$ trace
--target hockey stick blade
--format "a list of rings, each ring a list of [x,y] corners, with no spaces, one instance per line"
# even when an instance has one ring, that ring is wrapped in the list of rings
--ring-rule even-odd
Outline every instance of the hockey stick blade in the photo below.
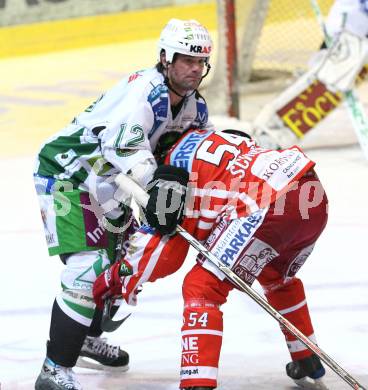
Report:
[[[237,287],[251,298],[269,314],[290,332],[310,350],[314,353],[342,379],[355,390],[368,390],[339,365],[319,347],[314,343],[297,328],[276,310],[259,294],[248,285],[209,250],[182,227],[179,224],[176,229],[179,234],[193,247],[199,251],[203,256],[222,272]],[[146,206],[149,196],[134,180],[123,174],[119,174],[115,180],[117,184],[121,186],[133,196],[137,203],[144,207]]]
[[[130,317],[131,313],[130,313],[121,319],[119,320],[113,320],[110,313],[111,313],[111,309],[113,305],[113,299],[111,298],[107,298],[104,302],[104,306],[102,315],[101,324],[101,330],[105,332],[112,332],[116,330],[121,326],[123,322]]]

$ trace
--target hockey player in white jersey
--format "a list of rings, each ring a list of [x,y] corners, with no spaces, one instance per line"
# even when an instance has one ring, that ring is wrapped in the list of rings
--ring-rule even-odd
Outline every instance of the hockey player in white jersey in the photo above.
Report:
[[[260,144],[266,147],[277,148],[284,148],[297,143],[344,100],[345,94],[351,90],[368,75],[368,4],[366,0],[335,0],[326,19],[325,26],[326,32],[331,42],[327,49],[326,41],[321,45],[321,49],[313,55],[309,62],[309,70],[304,74],[272,101],[264,106],[254,121],[254,135]],[[368,134],[360,135],[361,130],[357,130],[357,135],[363,149],[367,154]]]
[[[119,226],[125,218],[123,208],[113,197],[116,190],[113,177],[122,172],[129,175],[143,187],[149,182],[157,168],[153,153],[160,137],[167,133],[179,134],[190,128],[209,129],[207,104],[196,89],[210,69],[209,60],[212,48],[212,40],[206,28],[196,21],[171,19],[161,33],[158,45],[159,61],[155,67],[131,74],[99,98],[83,112],[74,118],[71,124],[45,142],[40,150],[34,172],[35,185],[38,194],[49,254],[59,256],[65,265],[61,278],[62,292],[56,297],[52,310],[50,331],[45,360],[35,385],[36,389],[82,389],[72,369],[77,363],[85,366],[89,357],[89,368],[93,361],[93,368],[125,371],[128,367],[129,355],[118,347],[106,343],[101,337],[101,311],[96,309],[92,296],[92,286],[97,276],[113,263],[117,231],[125,230],[125,240],[135,229],[134,222],[122,228]],[[170,175],[182,180],[183,169],[173,167]]]

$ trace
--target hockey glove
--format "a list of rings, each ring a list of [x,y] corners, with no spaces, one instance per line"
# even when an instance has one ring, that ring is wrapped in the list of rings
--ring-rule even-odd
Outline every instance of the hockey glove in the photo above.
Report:
[[[121,278],[124,276],[131,275],[132,273],[131,268],[127,266],[127,264],[121,260],[112,265],[111,267],[98,276],[93,286],[93,298],[96,304],[99,309],[103,310],[104,304],[104,300],[110,297],[118,296],[120,298],[122,295],[122,282]]]
[[[152,180],[148,185],[148,193],[150,196],[145,210],[144,211],[147,222],[150,226],[156,229],[163,235],[172,234],[174,233],[177,225],[181,223],[184,215],[184,208],[187,186],[189,179],[189,173],[182,168],[169,165],[162,165],[157,168],[155,172]]]

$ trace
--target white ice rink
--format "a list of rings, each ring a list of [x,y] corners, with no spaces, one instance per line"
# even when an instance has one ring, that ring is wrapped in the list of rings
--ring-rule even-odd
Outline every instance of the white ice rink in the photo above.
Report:
[[[344,368],[368,387],[368,166],[358,146],[348,148],[316,149],[307,152],[317,163],[317,171],[326,189],[330,203],[330,215],[329,222],[311,257],[299,273],[304,282],[317,338],[321,347]],[[32,181],[32,156],[26,155],[21,157],[13,156],[0,159],[1,180],[0,225],[1,270],[0,275],[0,374],[1,390],[32,389],[45,355],[45,344],[48,334],[50,309],[59,285],[59,276],[62,266],[58,259],[48,257],[44,240],[42,225]],[[122,375],[97,373],[89,370],[76,369],[84,389],[169,390],[178,388],[180,353],[181,297],[181,282],[186,272],[195,262],[192,255],[180,271],[167,279],[145,286],[134,314],[117,332],[109,335],[110,340],[118,343],[131,354],[130,371]],[[289,355],[277,323],[246,296],[238,292],[232,292],[228,303],[224,307],[224,336],[219,375],[219,389],[228,390],[283,390],[295,388],[284,372]],[[325,379],[331,390],[349,389],[348,385],[329,369]],[[346,114],[342,114],[344,120],[337,122],[343,127],[350,127]]]

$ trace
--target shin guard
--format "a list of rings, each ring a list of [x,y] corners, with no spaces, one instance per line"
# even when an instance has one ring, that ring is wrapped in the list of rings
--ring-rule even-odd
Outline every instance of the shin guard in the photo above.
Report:
[[[79,355],[85,338],[88,332],[88,327],[81,324],[69,317],[61,310],[56,301],[55,300],[53,307],[50,328],[50,339],[47,344],[47,356],[55,363],[67,367],[73,367],[76,363],[77,359]]]
[[[199,386],[203,386],[213,388],[217,387],[217,379],[218,365],[222,341],[223,321],[221,312],[218,305],[210,301],[202,299],[193,299],[185,301],[184,316],[184,323],[182,327],[182,342],[181,377],[180,388],[187,388]]]
[[[266,292],[266,296],[269,303],[304,334],[316,344],[316,342],[307,304],[303,285],[301,280],[297,278],[294,278],[289,282],[278,286],[269,291]],[[281,326],[281,329],[285,336],[286,341],[292,360],[297,360],[305,358],[312,355],[312,352],[300,341],[293,335]]]

